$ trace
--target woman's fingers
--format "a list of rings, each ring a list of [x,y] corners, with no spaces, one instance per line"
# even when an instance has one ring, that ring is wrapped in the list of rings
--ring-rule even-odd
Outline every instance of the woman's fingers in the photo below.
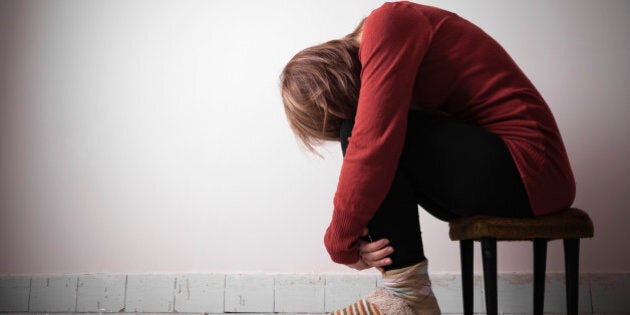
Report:
[[[384,266],[383,264],[389,265],[388,260],[391,264],[391,259],[387,258],[394,252],[394,249],[390,246],[383,248],[376,251],[367,253],[367,252],[362,254],[363,259],[367,263],[373,267],[379,267]]]
[[[360,252],[363,253],[368,253],[377,251],[384,248],[389,244],[389,240],[385,239],[380,239],[380,240],[373,242],[363,242],[360,246]]]
[[[392,262],[390,258],[384,258],[384,259],[373,261],[366,261],[364,260],[366,264],[372,267],[378,268],[379,270],[383,267],[391,264]]]
[[[379,268],[388,265],[392,263],[391,258],[387,257],[392,254],[394,250],[391,246],[387,246],[390,242],[386,239],[381,239],[374,242],[360,242],[360,251],[362,259],[365,263],[371,267]]]

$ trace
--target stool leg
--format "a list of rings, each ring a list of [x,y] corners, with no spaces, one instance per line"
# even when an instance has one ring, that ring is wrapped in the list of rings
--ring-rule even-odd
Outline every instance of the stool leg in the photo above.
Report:
[[[486,238],[481,240],[483,268],[484,272],[484,283],[486,303],[486,310],[488,315],[496,315],[498,310],[497,295],[497,268],[496,245],[496,239]]]
[[[543,315],[544,305],[545,279],[546,271],[547,240],[545,239],[534,239],[534,293],[534,315]]]
[[[464,315],[472,315],[473,313],[474,300],[473,297],[473,240],[460,240],[460,254],[462,273],[462,281],[463,299]]]
[[[578,312],[579,267],[579,248],[580,240],[579,239],[564,239],[565,264],[566,286],[567,310],[567,315],[576,315]]]

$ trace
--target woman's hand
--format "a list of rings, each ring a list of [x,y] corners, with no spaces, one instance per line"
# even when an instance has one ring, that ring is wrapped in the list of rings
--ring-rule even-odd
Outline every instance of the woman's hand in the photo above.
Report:
[[[373,267],[378,269],[379,271],[384,272],[383,267],[391,264],[392,262],[388,256],[392,254],[394,250],[391,246],[386,246],[389,244],[389,240],[385,239],[381,239],[373,242],[368,242],[363,240],[359,240],[360,248],[359,252],[361,257],[357,262],[348,266],[351,268],[358,270],[364,270]],[[364,229],[364,236],[368,236],[368,230]]]

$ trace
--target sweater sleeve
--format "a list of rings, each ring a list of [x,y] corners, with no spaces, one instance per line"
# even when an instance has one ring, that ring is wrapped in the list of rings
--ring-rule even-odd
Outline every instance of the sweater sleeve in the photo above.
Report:
[[[417,9],[403,2],[385,4],[372,12],[365,21],[359,54],[362,65],[360,92],[355,122],[343,162],[334,201],[334,209],[331,222],[325,234],[324,243],[333,261],[343,264],[351,264],[359,261],[358,240],[363,230],[379,208],[391,186],[404,143],[407,126],[407,119],[418,69],[431,40],[432,28],[427,18]]]

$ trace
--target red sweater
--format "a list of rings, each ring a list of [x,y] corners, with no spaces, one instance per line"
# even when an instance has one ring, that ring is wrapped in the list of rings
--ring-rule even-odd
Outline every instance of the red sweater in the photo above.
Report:
[[[360,94],[353,132],[344,159],[335,196],[333,217],[325,236],[325,244],[333,261],[344,264],[356,263],[359,259],[357,240],[383,201],[391,185],[402,149],[406,133],[408,112],[413,109],[422,109],[440,112],[456,120],[482,127],[500,136],[505,142],[517,166],[526,188],[533,211],[537,216],[552,213],[572,205],[575,193],[575,183],[564,146],[558,128],[550,110],[540,94],[503,48],[487,34],[473,24],[453,13],[433,7],[407,2],[386,3],[371,13],[365,21],[359,53],[362,66]]]

